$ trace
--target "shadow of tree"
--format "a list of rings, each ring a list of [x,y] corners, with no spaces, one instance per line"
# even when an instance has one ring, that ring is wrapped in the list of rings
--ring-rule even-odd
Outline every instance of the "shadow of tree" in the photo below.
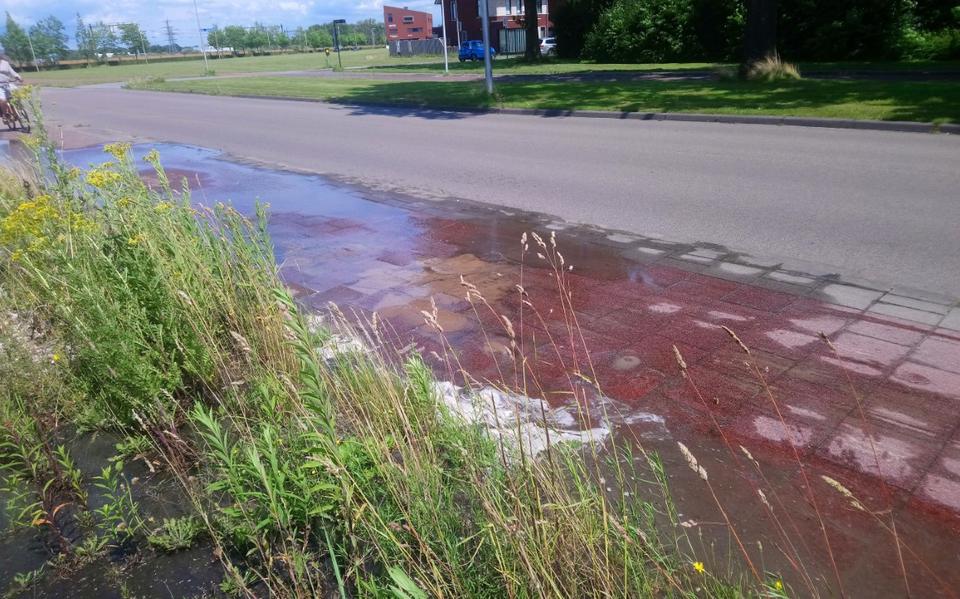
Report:
[[[541,82],[498,82],[495,99],[487,98],[480,82],[421,82],[415,83],[371,82],[361,88],[347,90],[329,99],[356,106],[354,114],[376,113],[427,118],[461,118],[444,109],[480,109],[492,107],[536,108],[548,111],[544,116],[561,115],[572,110],[607,110],[619,112],[669,112],[820,117],[933,122],[960,122],[960,82],[923,82],[816,80],[805,80],[773,84],[732,81]],[[400,105],[405,108],[374,109],[371,105]]]

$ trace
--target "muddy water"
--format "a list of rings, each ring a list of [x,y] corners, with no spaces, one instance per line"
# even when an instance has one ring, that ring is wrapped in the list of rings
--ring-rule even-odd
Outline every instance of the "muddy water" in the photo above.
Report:
[[[706,276],[669,259],[671,246],[555,221],[549,217],[457,202],[400,197],[332,183],[325,179],[232,162],[207,149],[158,145],[171,180],[185,179],[198,203],[228,201],[248,213],[258,200],[271,204],[270,226],[284,278],[303,304],[322,312],[331,301],[360,318],[383,317],[397,346],[416,345],[432,363],[441,379],[463,384],[465,370],[479,381],[506,385],[521,395],[545,398],[553,408],[575,416],[570,428],[611,430],[617,442],[661,452],[682,527],[693,540],[688,549],[712,569],[723,570],[741,542],[759,571],[779,571],[803,596],[805,575],[824,593],[863,597],[907,595],[889,522],[894,520],[912,596],[950,596],[960,585],[960,339],[957,332],[828,304],[806,297]],[[557,232],[571,311],[558,300],[557,275],[537,253],[550,254],[550,232]],[[720,505],[679,454],[677,440],[687,444],[705,468]],[[99,148],[68,152],[64,158],[80,166],[105,160]],[[476,308],[466,301],[461,275],[479,289],[491,308]],[[867,509],[859,510],[821,478],[823,474],[843,483]],[[548,247],[541,249],[531,237],[527,253],[519,242],[524,231],[539,231]],[[643,458],[629,464],[637,480],[651,478]],[[721,327],[731,327],[752,351],[747,357]],[[515,341],[533,367],[520,369],[510,343]],[[0,573],[30,568],[28,551]],[[433,310],[449,346],[422,317]],[[677,346],[688,368],[682,376],[672,347]],[[518,337],[512,340],[499,315],[507,316]],[[651,493],[649,484],[627,481],[640,487],[629,492]],[[817,338],[821,332],[833,342],[836,352]],[[522,300],[515,285],[522,284],[527,296]],[[729,534],[728,518],[740,537]]]

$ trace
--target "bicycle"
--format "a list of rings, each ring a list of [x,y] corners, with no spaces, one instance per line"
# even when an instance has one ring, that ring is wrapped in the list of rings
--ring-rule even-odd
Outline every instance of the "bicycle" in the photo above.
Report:
[[[10,131],[19,130],[28,133],[31,131],[29,115],[19,100],[16,96],[12,96],[7,100],[0,100],[0,118]]]

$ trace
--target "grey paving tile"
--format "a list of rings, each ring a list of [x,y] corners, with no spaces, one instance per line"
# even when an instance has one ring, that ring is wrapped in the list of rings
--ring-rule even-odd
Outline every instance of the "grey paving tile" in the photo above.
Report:
[[[796,285],[807,286],[812,285],[817,282],[817,279],[811,277],[796,275],[781,271],[773,271],[765,275],[769,278],[782,282]]]
[[[642,246],[636,249],[638,253],[649,256],[661,256],[667,253],[666,250],[653,247]]]
[[[915,322],[932,325],[936,325],[943,319],[943,315],[939,314],[893,304],[880,303],[876,303],[869,307],[868,312],[881,314]]]
[[[715,258],[700,256],[693,254],[687,254],[679,255],[678,258],[685,261],[698,263],[703,264],[710,264],[715,262]]]
[[[848,285],[838,284],[830,284],[823,287],[820,291],[827,297],[829,301],[845,306],[860,309],[865,309],[883,295],[883,292]]]
[[[934,303],[927,301],[888,293],[881,298],[879,302],[912,308],[928,312],[938,313],[944,315],[949,311],[949,307],[938,303]]]
[[[723,252],[704,248],[698,248],[693,251],[689,252],[689,255],[712,259],[716,259],[727,254],[727,252]]]
[[[891,293],[901,296],[949,306],[956,305],[960,299],[955,297],[940,293],[923,290],[907,286],[895,286],[891,289]]]
[[[607,235],[607,239],[614,242],[619,243],[630,243],[640,240],[637,237],[629,235],[618,233]]]
[[[760,276],[764,271],[763,269],[751,266],[722,261],[713,265],[706,273],[712,274],[722,278],[732,278],[736,280],[752,280]]]
[[[940,327],[953,330],[960,331],[960,308],[952,308],[939,324]]]

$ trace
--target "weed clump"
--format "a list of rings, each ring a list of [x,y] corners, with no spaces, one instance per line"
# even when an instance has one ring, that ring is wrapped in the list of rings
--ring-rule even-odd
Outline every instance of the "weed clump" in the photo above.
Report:
[[[772,56],[760,60],[749,63],[742,68],[742,73],[743,78],[749,81],[775,82],[782,81],[796,81],[801,79],[801,75],[798,67],[791,63],[783,62],[779,56]]]

